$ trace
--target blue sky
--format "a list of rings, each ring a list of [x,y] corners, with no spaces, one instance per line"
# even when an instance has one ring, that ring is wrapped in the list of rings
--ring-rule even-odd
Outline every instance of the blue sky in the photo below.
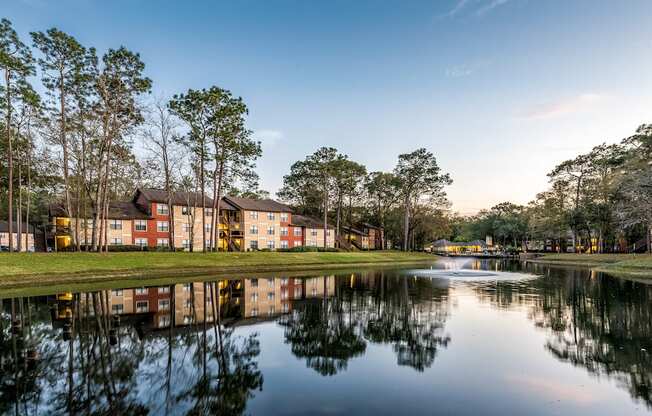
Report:
[[[1,15],[10,19],[24,39],[29,32],[56,26],[101,51],[122,45],[140,53],[157,96],[217,85],[241,95],[250,107],[249,125],[263,143],[264,155],[257,165],[263,188],[275,193],[291,163],[324,145],[333,146],[374,170],[392,170],[398,154],[426,146],[456,182],[447,190],[455,210],[468,214],[506,200],[525,204],[547,186],[546,174],[556,163],[603,142],[616,142],[642,123],[652,121],[652,5],[649,1],[557,0],[325,1],[240,0],[227,2],[40,0],[3,0]]]

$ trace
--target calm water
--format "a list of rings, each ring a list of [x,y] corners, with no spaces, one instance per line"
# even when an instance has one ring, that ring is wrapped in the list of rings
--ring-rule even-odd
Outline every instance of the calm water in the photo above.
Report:
[[[517,263],[472,260],[440,262],[428,269],[368,270],[340,275],[266,276],[186,282],[140,288],[128,287],[3,299],[0,344],[0,414],[174,414],[388,414],[536,415],[561,414],[623,415],[652,412],[652,287],[580,270]]]

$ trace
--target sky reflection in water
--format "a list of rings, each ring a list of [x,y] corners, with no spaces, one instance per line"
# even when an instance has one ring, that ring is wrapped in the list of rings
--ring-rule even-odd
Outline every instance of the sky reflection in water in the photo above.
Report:
[[[436,263],[431,269],[367,270],[340,275],[276,276],[213,280],[143,288],[120,288],[91,292],[3,299],[0,347],[0,414],[176,414],[399,414],[643,414],[652,410],[651,374],[652,287],[585,271],[503,261],[468,260]]]

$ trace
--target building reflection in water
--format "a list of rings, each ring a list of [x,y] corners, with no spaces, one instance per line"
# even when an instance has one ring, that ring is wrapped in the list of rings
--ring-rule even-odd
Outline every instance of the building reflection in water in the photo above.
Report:
[[[431,281],[386,276],[380,271],[342,276],[294,277],[266,277],[179,283],[157,286],[120,288],[78,293],[62,293],[44,297],[3,299],[1,304],[0,335],[0,414],[65,414],[69,413],[120,414],[204,414],[209,412],[235,414],[244,412],[248,400],[263,388],[263,375],[258,367],[261,345],[256,331],[237,332],[238,327],[276,321],[291,352],[322,376],[333,375],[346,369],[349,359],[363,355],[369,342],[391,345],[396,354],[398,365],[408,365],[421,372],[432,364],[438,349],[446,346],[450,339],[443,331],[448,311],[448,287],[434,287]]]

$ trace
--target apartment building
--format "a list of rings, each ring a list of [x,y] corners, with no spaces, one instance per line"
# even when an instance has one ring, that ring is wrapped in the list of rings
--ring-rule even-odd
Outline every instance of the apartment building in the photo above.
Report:
[[[292,209],[286,205],[270,199],[255,200],[246,198],[232,197],[223,197],[224,201],[235,208],[241,213],[240,217],[242,221],[243,233],[243,250],[257,250],[266,249],[273,250],[281,248],[293,248],[295,240],[290,238],[290,234],[294,235],[294,231],[291,226],[292,218]]]
[[[21,251],[35,251],[35,230],[34,226],[28,226],[27,223],[22,223],[20,239],[20,247]],[[9,246],[9,225],[8,221],[0,221],[0,251],[8,250]],[[19,245],[18,226],[18,222],[13,222],[12,226],[13,246],[13,250],[18,250]]]
[[[301,246],[323,247],[326,233],[326,247],[335,248],[335,229],[330,223],[325,231],[321,220],[301,215],[294,215],[291,208],[286,205],[270,199],[254,199],[226,196],[219,201],[219,213],[215,219],[212,207],[215,202],[209,197],[193,192],[174,192],[169,200],[166,191],[139,187],[129,202],[110,202],[105,222],[102,226],[106,231],[105,242],[109,245],[133,245],[151,249],[172,247],[189,251],[202,251],[205,247],[211,250],[211,232],[214,220],[217,225],[217,251],[237,251],[289,249]],[[54,250],[64,250],[73,245],[73,237],[78,233],[81,245],[92,244],[93,214],[89,208],[78,214],[68,215],[62,203],[50,205],[51,239]],[[360,249],[380,248],[379,236],[383,229],[366,225],[363,231],[355,230],[354,243]]]
[[[318,247],[324,247],[324,226],[322,221],[309,217],[301,215],[294,215],[292,221],[292,225],[295,229],[300,228],[302,237],[301,244],[305,246]],[[332,225],[328,224],[326,232],[327,243],[327,247],[335,247],[335,231]]]

